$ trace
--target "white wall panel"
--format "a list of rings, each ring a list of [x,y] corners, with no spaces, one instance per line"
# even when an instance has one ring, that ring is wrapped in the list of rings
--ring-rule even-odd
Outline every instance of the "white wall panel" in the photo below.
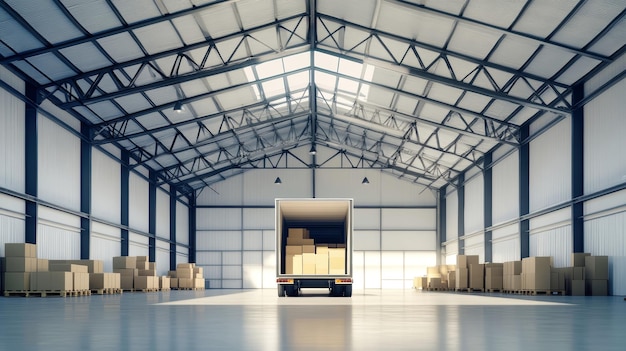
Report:
[[[414,251],[427,251],[436,249],[436,231],[382,231],[382,238],[381,249],[384,251],[389,251],[398,250],[403,251],[407,250]]]
[[[128,256],[149,256],[149,238],[145,236],[135,233],[129,233],[129,247]]]
[[[275,225],[275,212],[274,208],[243,208],[243,223],[244,229],[254,229],[258,230],[269,229],[274,229]]]
[[[598,198],[587,201],[584,204],[584,212],[585,216],[592,215],[601,212],[609,210],[616,209],[625,205],[626,203],[626,190],[622,190]]]
[[[626,148],[626,138],[624,138],[624,130],[626,130],[626,118],[623,117],[626,110],[626,100],[623,95],[626,90],[626,78],[584,106],[584,112],[585,117],[584,124],[584,171],[585,193],[592,193],[626,181],[626,162],[623,162],[624,158],[623,152]]]
[[[366,289],[371,288],[381,288],[381,252],[364,252],[364,272],[365,274],[364,285]]]
[[[425,252],[421,251],[419,252],[405,251],[404,254],[404,279],[410,282],[411,285],[407,287],[412,288],[413,278],[416,277],[420,277],[426,275],[428,266],[436,266],[436,252]]]
[[[479,262],[484,263],[485,256],[484,245],[484,233],[482,232],[477,235],[473,235],[464,239],[464,253],[467,255],[479,255]]]
[[[382,208],[381,212],[382,222],[382,228],[387,230],[391,229],[410,230],[432,230],[436,228],[436,208],[428,209],[419,208],[417,209],[408,209],[402,208],[398,209],[392,208]]]
[[[363,251],[353,251],[353,289],[364,289],[365,285],[364,283],[365,279],[365,271],[364,256],[365,256]]]
[[[185,205],[179,202],[176,202],[176,242],[184,244],[189,246],[189,208]]]
[[[23,102],[0,87],[0,186],[18,192],[24,192],[25,186],[25,126],[24,122],[25,110],[25,106]],[[23,82],[20,87],[23,91]]]
[[[246,230],[243,233],[243,250],[263,250],[263,232],[259,230],[256,231]]]
[[[452,240],[454,241],[450,241],[444,244],[445,250],[446,255],[457,255],[458,253],[458,240]]]
[[[242,252],[240,251],[228,252],[224,251],[226,252],[222,252],[222,264],[225,265],[234,265],[241,266],[242,262]]]
[[[222,265],[222,278],[223,280],[232,279],[238,279],[236,280],[242,279],[242,269],[241,265],[233,266],[224,265],[223,267]],[[221,283],[224,284],[224,281]]]
[[[197,231],[196,246],[197,250],[242,250],[242,233],[239,231]]]
[[[39,221],[37,228],[37,257],[49,259],[80,259],[80,233],[79,229],[66,226],[62,226],[52,222],[44,221]]]
[[[276,245],[276,235],[274,230],[264,230],[263,233],[263,250],[270,251],[275,251]]]
[[[188,250],[187,248],[177,247],[176,260],[177,264],[180,263],[188,263]],[[183,252],[180,251],[185,251]]]
[[[169,242],[162,241],[160,240],[156,240],[156,248],[155,252],[156,256],[155,262],[156,262],[157,275],[160,276],[167,275],[170,267],[170,253]]]
[[[50,202],[76,211],[80,211],[80,140],[69,132],[43,116],[38,114],[38,197]]]
[[[317,185],[316,188],[316,197],[321,198],[354,198],[354,207],[380,205],[381,191],[381,172],[377,170],[367,169],[350,170],[340,169],[316,169],[315,177]],[[362,184],[362,178],[367,177],[370,182],[369,184]],[[286,181],[281,177],[283,183]]]
[[[585,252],[589,252],[593,255],[604,255],[609,256],[609,292],[615,295],[626,295],[626,235],[626,208],[622,207],[618,209],[599,213],[595,215],[586,216],[584,224],[585,237],[584,242]]]
[[[91,224],[90,251],[90,259],[102,260],[104,264],[104,272],[112,272],[112,257],[121,256],[121,233],[119,228],[114,227],[94,221],[92,221]]]
[[[355,230],[353,233],[353,244],[354,250],[365,251],[379,251],[381,248],[381,232],[376,230],[374,231],[358,230],[360,231]]]
[[[241,229],[242,223],[242,210],[238,208],[198,208],[196,211],[197,230],[220,230]]]
[[[529,188],[529,204],[531,212],[538,210],[569,200],[571,197],[571,123],[570,119],[565,119],[538,137],[530,143]]]
[[[361,208],[353,208],[353,226],[355,230],[365,230],[380,229],[381,223],[381,209]]]
[[[263,288],[263,251],[251,251],[249,252],[243,252],[243,289],[256,288]]]
[[[493,224],[497,224],[515,218],[519,217],[519,153],[516,151],[495,165],[492,170],[492,220]]]
[[[519,235],[513,237],[509,237],[505,239],[495,240],[492,243],[492,258],[493,262],[501,262],[517,261],[521,259],[520,242]]]
[[[234,280],[222,280],[221,285],[222,285],[221,288],[226,289],[240,289],[243,287],[243,283],[241,279],[238,279]],[[241,273],[238,275],[241,276]]]
[[[156,195],[156,236],[169,240],[170,236],[170,198],[169,194],[157,188]]]
[[[446,241],[452,240],[458,237],[458,193],[455,191],[446,196],[446,235],[445,237]]]
[[[476,176],[466,183],[464,188],[465,196],[464,217],[464,224],[465,234],[469,234],[484,229],[484,182],[482,174]]]
[[[25,243],[25,216],[0,210],[0,257],[5,257],[4,246],[5,243]]]
[[[241,199],[236,204],[238,205],[242,203],[253,206],[260,205],[274,205],[274,198],[293,197],[302,197],[307,198],[313,196],[312,177],[312,172],[308,169],[264,169],[246,171],[243,175],[243,184],[240,185]],[[274,184],[276,177],[280,177],[282,184]],[[317,197],[324,197],[318,194]],[[316,170],[316,176],[319,171]]]
[[[420,185],[413,184],[397,177],[393,175],[381,172],[380,177],[381,184],[380,189],[381,196],[380,203],[386,206],[436,206],[437,200],[434,193]],[[371,186],[372,180],[368,177]]]
[[[553,227],[549,229],[535,233],[531,232],[529,240],[529,256],[551,256],[553,259],[553,267],[566,267],[571,266],[571,254],[573,250],[572,234],[571,225],[567,224],[559,227]]]
[[[276,256],[274,251],[263,251],[263,288],[276,288]]]
[[[196,254],[196,260],[199,265],[221,265],[222,263],[222,252],[220,251],[214,251],[210,252],[202,251],[198,251]]]
[[[242,175],[235,175],[223,181],[212,184],[210,188],[204,188],[197,198],[196,203],[199,205],[219,205],[223,206],[228,205],[238,205],[242,203],[243,197],[243,179]]]
[[[20,215],[23,215],[25,212],[25,201],[13,196],[0,193],[0,210],[6,210],[6,211]]]
[[[120,223],[121,209],[121,168],[120,164],[97,149],[92,148],[92,191],[91,208],[93,216],[115,223]]]
[[[130,173],[129,180],[129,226],[134,229],[145,232],[149,232],[149,184],[145,179],[134,173]]]

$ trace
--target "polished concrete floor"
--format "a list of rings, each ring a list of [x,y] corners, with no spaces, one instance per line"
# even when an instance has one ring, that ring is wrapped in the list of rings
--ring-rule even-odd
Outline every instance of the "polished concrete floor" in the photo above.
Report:
[[[452,293],[391,290],[375,290],[355,291],[352,298],[327,297],[323,290],[304,290],[301,297],[279,298],[274,290],[227,290],[181,291],[78,297],[4,297],[0,298],[0,350],[299,350],[626,350],[626,302],[623,297],[524,296],[518,295]]]

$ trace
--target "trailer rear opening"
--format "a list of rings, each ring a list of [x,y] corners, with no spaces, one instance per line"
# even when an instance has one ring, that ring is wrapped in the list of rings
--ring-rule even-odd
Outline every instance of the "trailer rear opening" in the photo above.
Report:
[[[331,294],[335,296],[351,296],[352,290],[352,214],[353,204],[352,199],[276,199],[276,240],[278,296],[298,296],[302,288],[328,288]]]

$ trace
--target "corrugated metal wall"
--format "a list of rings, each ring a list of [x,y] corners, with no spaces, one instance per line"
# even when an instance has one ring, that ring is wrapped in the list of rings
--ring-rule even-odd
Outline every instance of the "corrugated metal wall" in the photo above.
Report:
[[[465,195],[464,217],[465,221],[464,226],[466,235],[471,234],[484,229],[484,180],[482,174],[479,174],[467,182],[464,189]],[[467,242],[465,246],[467,249]]]
[[[149,232],[149,183],[137,174],[131,173],[129,179],[129,226],[134,229],[145,232]]]
[[[169,194],[162,190],[157,189],[156,196],[156,233],[157,237],[163,238],[169,240],[170,236],[170,198]]]
[[[492,224],[498,224],[513,219],[518,218],[519,214],[519,153],[516,151],[497,163],[492,169]]]
[[[571,199],[571,123],[570,119],[565,119],[538,137],[530,143],[530,158],[529,173],[530,193],[529,191],[530,212],[540,210],[548,207]]]
[[[454,240],[454,239],[458,238],[458,194],[456,190],[446,195],[446,233],[445,237],[446,241]]]
[[[74,215],[70,214],[47,207],[39,205],[38,210],[37,239],[37,254],[39,258],[56,259],[80,259],[80,218]]]
[[[24,192],[25,186],[25,163],[24,122],[25,108],[23,102],[0,87],[0,186],[15,191]],[[14,82],[12,86],[22,92],[25,89],[23,83]],[[2,79],[10,77],[4,70],[2,76]]]
[[[484,232],[478,232],[477,234],[465,237],[464,244],[464,253],[467,255],[479,255],[479,261],[483,264],[485,256],[484,243]]]
[[[69,132],[43,116],[39,114],[38,119],[38,198],[75,211],[80,211],[80,140]]]
[[[90,251],[90,258],[95,259],[102,260],[104,264],[104,272],[112,272],[112,257],[121,256],[121,230],[118,228],[101,223],[92,220],[91,224]]]
[[[624,150],[626,150],[626,139],[623,134],[626,129],[626,118],[623,117],[626,110],[626,100],[623,95],[626,90],[626,79],[622,81],[586,105],[584,109],[585,117],[584,171],[585,193],[592,193],[626,181],[626,162],[624,162]]]
[[[520,240],[519,233],[519,222],[511,225],[497,229],[492,231],[492,258],[493,262],[503,262],[520,260],[521,258]]]
[[[532,218],[529,222],[530,231],[529,252],[530,256],[553,256],[553,267],[566,267],[571,266],[571,254],[573,251],[573,244],[571,222],[571,208],[566,208],[561,210],[552,212],[538,217]]]
[[[157,275],[160,276],[167,275],[170,267],[170,251],[169,242],[156,239],[156,257],[155,261],[156,263]]]
[[[8,195],[0,194],[0,257],[4,257],[4,243],[17,243],[24,242],[25,238],[25,228],[24,201],[20,199],[15,198]]]
[[[97,149],[92,149],[92,195],[91,208],[93,216],[114,223],[119,223],[121,214],[121,177],[120,164]]]
[[[140,234],[136,233],[129,232],[129,256],[149,256],[149,238]]]
[[[600,198],[589,201],[585,204],[585,218],[584,222],[585,238],[584,246],[586,251],[594,255],[605,255],[609,256],[609,291],[616,295],[626,295],[626,189]]]
[[[183,204],[177,201],[176,206],[176,238],[177,242],[185,245],[189,245],[189,208]]]

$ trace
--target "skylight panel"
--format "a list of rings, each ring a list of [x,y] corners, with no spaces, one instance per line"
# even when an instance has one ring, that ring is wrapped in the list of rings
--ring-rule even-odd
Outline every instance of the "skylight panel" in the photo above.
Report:
[[[300,72],[300,73],[289,75],[287,78],[289,89],[291,92],[306,88],[309,84],[309,72]]]
[[[315,66],[321,68],[335,72],[337,72],[339,59],[336,57],[327,54],[316,52],[315,53]]]
[[[278,75],[284,73],[284,71],[282,59],[278,59],[262,63],[256,66],[256,71],[259,78],[262,79]]]
[[[285,94],[285,90],[284,83],[282,78],[278,78],[276,79],[270,80],[266,82],[262,83],[263,91],[265,95],[266,98],[270,98],[276,96]]]
[[[292,71],[304,68],[310,66],[310,53],[308,52],[298,54],[289,56],[283,58],[283,62],[284,68],[286,72]]]
[[[318,87],[324,90],[327,90],[332,91],[335,89],[336,81],[336,77],[332,75],[322,72],[316,72],[315,77],[315,82]]]
[[[353,77],[357,78],[361,77],[361,74],[363,70],[363,64],[344,59],[340,59],[339,62],[339,73]]]
[[[352,94],[356,94],[358,90],[358,86],[359,86],[358,82],[354,80],[344,78],[340,78],[339,81],[338,86],[338,90]]]

